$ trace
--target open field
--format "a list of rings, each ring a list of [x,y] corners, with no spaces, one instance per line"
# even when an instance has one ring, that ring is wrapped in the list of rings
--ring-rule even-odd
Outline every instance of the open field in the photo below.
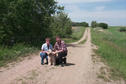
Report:
[[[108,27],[110,28],[106,30],[98,29],[92,29],[92,42],[98,46],[98,50],[96,50],[96,53],[103,58],[104,61],[111,67],[112,67],[112,72],[114,72],[110,74],[112,74],[114,79],[118,79],[116,78],[115,77],[115,76],[119,78],[121,76],[123,76],[126,81],[126,32],[119,32],[119,28],[121,27]]]
[[[85,31],[85,27],[79,26],[75,27],[72,27],[72,36],[71,34],[70,38],[63,38],[63,39],[66,43],[70,43],[78,41],[83,35],[84,31]]]

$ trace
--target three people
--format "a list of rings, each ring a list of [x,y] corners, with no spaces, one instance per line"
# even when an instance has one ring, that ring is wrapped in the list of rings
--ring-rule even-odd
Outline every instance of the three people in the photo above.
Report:
[[[44,63],[44,59],[46,59],[46,63],[44,64],[48,64],[48,54],[47,54],[49,50],[52,50],[53,52],[53,54],[57,54],[56,59],[56,64],[61,64],[62,67],[63,65],[63,61],[66,65],[66,60],[67,52],[68,52],[65,42],[64,44],[64,40],[63,42],[60,37],[57,36],[56,38],[56,42],[53,49],[52,45],[50,43],[50,39],[48,38],[46,38],[46,43],[43,44],[41,49],[42,49],[41,53],[40,51],[41,61],[42,66]]]

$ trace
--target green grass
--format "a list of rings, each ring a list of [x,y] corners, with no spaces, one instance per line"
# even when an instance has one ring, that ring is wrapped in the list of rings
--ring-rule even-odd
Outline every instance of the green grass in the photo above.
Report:
[[[85,39],[78,44],[84,44],[85,43],[87,39]]]
[[[84,31],[85,31],[85,27],[77,26],[79,27],[73,27],[72,32],[72,36],[71,34],[70,38],[63,38],[63,39],[66,43],[70,43],[78,41],[83,35]]]
[[[119,76],[117,77],[123,76],[126,81],[126,32],[119,32],[119,28],[121,27],[109,27],[109,29],[105,30],[101,32],[102,31],[98,31],[98,29],[92,29],[92,42],[98,46],[99,47],[97,51],[96,49],[96,53],[102,57],[103,58],[104,58],[108,65],[112,67],[113,71],[112,69],[113,73],[111,74],[114,76]]]
[[[29,53],[33,53],[39,50],[37,48],[22,44],[15,44],[12,48],[4,47],[0,46],[0,67],[6,65],[8,63],[13,62],[11,61],[16,61],[19,57],[23,57],[27,55]]]

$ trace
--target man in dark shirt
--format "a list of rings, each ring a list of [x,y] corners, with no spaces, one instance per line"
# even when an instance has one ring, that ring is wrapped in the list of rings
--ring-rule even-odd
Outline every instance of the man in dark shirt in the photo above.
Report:
[[[65,58],[64,60],[65,65],[66,63],[66,59],[65,57],[67,56],[67,50],[68,52],[65,42],[64,44],[64,40],[63,42],[60,37],[57,36],[56,38],[56,42],[54,46],[55,54],[57,53],[58,55],[56,58],[57,62],[58,60],[62,67],[63,65],[63,58]]]

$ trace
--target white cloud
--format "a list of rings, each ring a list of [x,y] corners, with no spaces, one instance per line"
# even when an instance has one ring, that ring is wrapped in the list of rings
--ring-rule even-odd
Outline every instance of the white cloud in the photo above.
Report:
[[[80,9],[78,6],[74,5],[66,5],[66,9],[71,11],[68,11],[68,16],[74,21],[85,21],[83,20],[91,22],[93,20],[94,20],[110,23],[112,25],[116,24],[118,22],[120,22],[120,23],[117,24],[117,25],[121,24],[121,20],[122,21],[124,21],[125,18],[126,20],[126,10],[118,10],[108,11],[102,10],[106,7],[100,7],[98,8],[96,7],[97,10],[93,11],[88,11]],[[101,10],[103,11],[98,11]],[[123,23],[124,25],[124,22]]]
[[[97,11],[103,11],[105,8],[105,6],[99,6],[94,9]]]
[[[108,2],[113,0],[55,0],[58,2],[62,4],[67,4],[80,3],[87,3],[100,2]]]
[[[77,11],[79,10],[75,11],[69,13],[70,17],[79,17],[77,18],[81,17],[79,18],[88,17],[102,18],[126,18],[126,11]]]
[[[55,0],[59,2],[59,4],[65,6],[65,13],[66,11],[69,17],[70,17],[72,21],[83,21],[92,22],[90,21],[95,20],[99,22],[105,22],[110,24],[111,25],[126,25],[126,10],[106,10],[109,8],[106,8],[106,6],[101,6],[103,5],[93,7],[91,10],[91,8],[89,9],[78,8],[80,7],[79,4],[82,3],[90,4],[91,3],[95,4],[95,2],[99,2],[101,3],[106,2],[110,2],[115,0]],[[107,9],[105,10],[104,10],[105,8]]]

